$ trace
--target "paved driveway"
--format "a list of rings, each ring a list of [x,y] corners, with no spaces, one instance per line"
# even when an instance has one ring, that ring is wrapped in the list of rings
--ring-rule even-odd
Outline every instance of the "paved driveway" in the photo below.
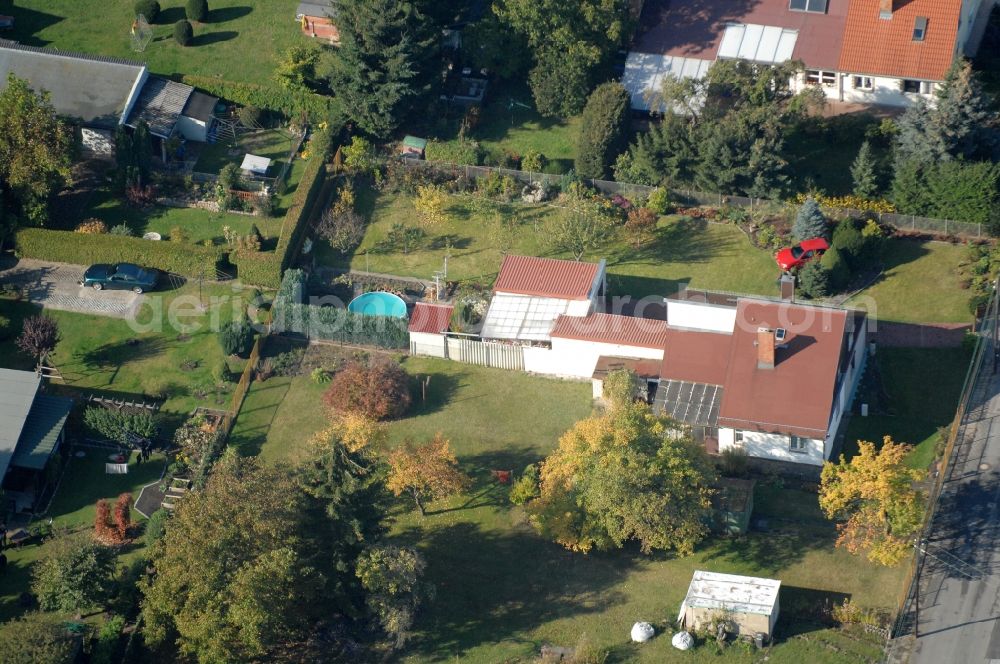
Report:
[[[0,271],[0,281],[20,286],[28,300],[47,308],[128,319],[133,318],[144,296],[127,291],[97,291],[91,288],[83,288],[78,283],[86,267],[82,266],[22,259],[12,266],[4,265],[4,269]]]

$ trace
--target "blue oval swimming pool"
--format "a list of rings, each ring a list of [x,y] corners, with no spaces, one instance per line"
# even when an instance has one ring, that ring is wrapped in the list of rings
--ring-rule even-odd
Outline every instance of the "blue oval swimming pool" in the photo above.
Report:
[[[406,318],[407,308],[405,301],[396,295],[388,292],[372,291],[361,295],[353,299],[348,306],[349,311],[366,315]]]

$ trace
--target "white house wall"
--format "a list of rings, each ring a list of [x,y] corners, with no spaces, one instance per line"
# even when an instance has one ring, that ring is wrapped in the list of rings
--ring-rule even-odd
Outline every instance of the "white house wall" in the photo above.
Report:
[[[207,124],[198,120],[183,115],[178,117],[176,128],[185,139],[194,141],[205,142],[207,137]]]
[[[552,338],[552,348],[534,347],[524,347],[525,370],[529,372],[567,378],[591,379],[599,356],[625,357],[629,358],[663,360],[663,349],[656,349],[614,344],[558,338]]]
[[[737,311],[735,307],[727,307],[667,299],[666,301],[668,326],[727,333],[731,334],[734,330]]]
[[[936,83],[932,87],[932,92],[924,94],[902,92],[902,79],[889,77],[865,76],[872,79],[872,90],[857,89],[853,87],[853,76],[862,74],[837,72],[834,85],[819,85],[829,100],[856,103],[903,107],[911,105],[921,98],[931,102],[934,98],[933,89]],[[805,89],[807,84],[803,75],[799,75],[791,80],[791,88],[795,93]]]
[[[852,358],[840,387],[828,427],[828,434],[826,442],[825,457],[829,460],[833,445],[845,412],[850,408],[857,386],[866,363],[868,349],[867,325],[863,325],[854,346],[852,353]]]
[[[726,449],[735,448],[742,449],[751,457],[821,466],[825,459],[825,448],[824,441],[816,439],[806,439],[803,452],[792,452],[789,448],[789,435],[767,433],[745,430],[743,443],[737,447],[734,442],[735,429],[727,428],[719,428],[719,451],[723,453]]]

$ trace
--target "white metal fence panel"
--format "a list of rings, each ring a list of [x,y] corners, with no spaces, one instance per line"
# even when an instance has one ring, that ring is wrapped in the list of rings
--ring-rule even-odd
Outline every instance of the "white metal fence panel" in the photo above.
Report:
[[[471,364],[509,370],[524,371],[524,365],[523,350],[521,346],[448,337],[447,342],[447,355],[450,359]]]

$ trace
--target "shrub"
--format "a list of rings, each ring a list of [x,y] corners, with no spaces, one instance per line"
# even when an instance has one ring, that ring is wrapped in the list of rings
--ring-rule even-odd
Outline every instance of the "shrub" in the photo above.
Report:
[[[533,150],[528,150],[522,155],[521,166],[522,170],[533,172],[542,172],[549,160],[540,152]]]
[[[651,209],[644,207],[639,208],[634,208],[629,211],[627,221],[625,225],[625,230],[628,236],[630,244],[635,248],[639,248],[653,239],[657,221],[657,216]]]
[[[191,42],[194,35],[192,25],[188,20],[183,19],[175,22],[173,33],[175,41],[181,46],[184,47],[188,46]]]
[[[326,119],[337,112],[339,101],[332,97],[319,95],[308,91],[288,89],[278,85],[263,85],[222,80],[209,76],[196,76],[184,75],[181,82],[202,89],[207,93],[243,106],[252,106],[277,112],[287,117],[299,117],[303,114],[313,121],[318,122]]]
[[[196,277],[203,273],[214,274],[221,259],[221,251],[217,249],[143,240],[139,238],[105,235],[88,235],[38,228],[25,228],[16,232],[15,241],[17,256],[27,258],[84,265],[99,263],[129,262],[183,275]]]
[[[540,496],[538,468],[536,464],[529,464],[524,470],[521,476],[516,480],[512,486],[509,494],[509,498],[512,503],[516,505],[522,505]]]
[[[323,367],[315,367],[310,374],[311,381],[317,384],[328,384],[332,379],[331,373]]]
[[[177,243],[185,243],[189,242],[189,235],[185,229],[179,226],[175,226],[170,229],[169,236],[169,241]]]
[[[75,230],[76,233],[87,234],[105,234],[109,231],[106,225],[103,221],[96,219],[87,219],[78,225]]]
[[[806,264],[800,271],[798,275],[798,285],[801,293],[807,297],[812,298],[820,298],[825,297],[830,294],[831,290],[829,273],[824,269],[820,263],[814,260]]]
[[[609,177],[611,165],[617,156],[627,148],[627,133],[630,110],[630,96],[626,89],[618,82],[608,82],[598,86],[590,95],[583,112],[577,148],[576,169],[581,177],[601,179]]]
[[[834,231],[832,239],[832,246],[836,248],[854,269],[858,269],[862,267],[865,260],[865,239],[857,228],[853,219],[847,218],[838,223]]]
[[[111,235],[124,236],[130,237],[134,236],[134,232],[128,224],[123,223],[114,226],[110,228],[109,232]]]
[[[84,422],[91,431],[113,441],[124,444],[133,436],[149,439],[156,435],[157,428],[152,414],[148,410],[134,411],[112,409],[96,406],[87,408],[84,412]]]
[[[146,546],[151,547],[162,538],[166,528],[166,523],[169,516],[169,512],[162,508],[155,511],[147,520],[143,536]]]
[[[212,373],[213,379],[218,386],[229,382],[232,377],[227,361],[224,358],[213,366]]]
[[[253,344],[254,332],[246,319],[237,319],[226,323],[221,326],[218,335],[220,345],[224,353],[228,355],[246,356],[250,351]]]
[[[748,455],[746,451],[739,448],[730,447],[722,451],[720,458],[722,474],[727,477],[742,477],[746,476],[748,469]]]
[[[240,108],[238,112],[238,117],[241,124],[248,128],[256,128],[260,126],[263,116],[261,109],[252,105],[248,105]]]
[[[138,0],[134,6],[134,11],[136,15],[142,14],[150,24],[155,23],[161,10],[159,2],[156,0]]]
[[[650,192],[646,204],[648,208],[658,215],[662,215],[666,214],[670,205],[669,193],[667,189],[663,187],[658,187]]]
[[[831,247],[822,257],[820,260],[821,265],[829,275],[829,286],[834,291],[838,291],[846,287],[850,280],[851,274],[850,269],[839,250],[835,247]]]
[[[90,664],[111,664],[121,660],[118,653],[122,630],[125,624],[125,617],[121,615],[114,615],[105,622],[100,628],[93,646],[92,652],[89,660]]]
[[[323,397],[327,406],[335,411],[356,413],[374,420],[381,420],[397,418],[403,415],[410,404],[409,377],[398,363],[390,361],[377,361],[367,364],[353,361],[335,375]]]
[[[462,140],[443,142],[436,140],[429,141],[425,150],[427,160],[440,161],[464,165],[479,165],[483,162],[484,151],[478,142],[470,140]]]
[[[207,0],[187,0],[185,8],[185,13],[188,20],[196,22],[203,23],[207,21],[209,10]]]

